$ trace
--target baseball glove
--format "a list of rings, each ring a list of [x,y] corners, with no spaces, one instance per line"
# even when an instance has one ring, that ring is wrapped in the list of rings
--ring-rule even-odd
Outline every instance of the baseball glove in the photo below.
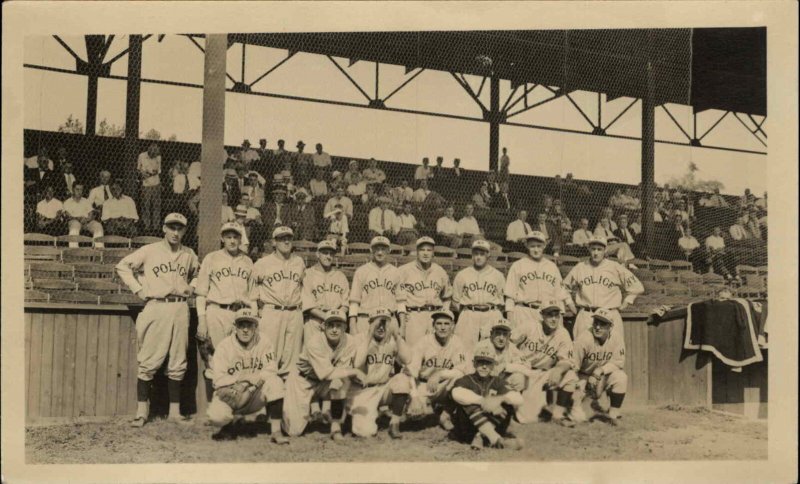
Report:
[[[601,396],[604,390],[603,385],[603,379],[597,377],[593,375],[588,378],[586,386],[586,395],[596,400]]]
[[[212,342],[210,338],[197,336],[196,335],[198,350],[203,361],[208,368],[210,360],[213,356],[215,349]]]
[[[230,385],[217,389],[217,394],[218,398],[229,406],[235,411],[245,408],[249,403],[253,396],[260,388],[263,384],[262,379],[254,384],[247,381],[240,381]]]
[[[410,394],[410,399],[408,404],[406,413],[409,418],[414,419],[418,419],[434,413],[430,402],[428,396],[426,385],[422,385],[418,386],[412,383],[412,388]]]
[[[483,398],[483,402],[481,406],[483,411],[491,414],[496,416],[505,417],[506,411],[502,406],[503,400],[503,396],[488,396]]]

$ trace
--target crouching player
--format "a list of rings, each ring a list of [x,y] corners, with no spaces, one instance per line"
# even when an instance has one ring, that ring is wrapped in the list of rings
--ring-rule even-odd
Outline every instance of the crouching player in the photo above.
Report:
[[[540,310],[542,320],[529,326],[529,330],[521,335],[518,346],[525,364],[524,372],[528,379],[522,394],[524,402],[517,411],[517,420],[523,424],[537,421],[544,408],[552,415],[553,420],[567,427],[573,427],[575,423],[564,414],[572,405],[572,395],[579,381],[573,369],[573,345],[569,334],[561,322],[561,307],[559,301],[550,301],[543,304]],[[556,390],[555,404],[547,407],[547,393],[552,390]]]
[[[609,309],[601,308],[594,312],[591,331],[581,333],[574,343],[574,364],[578,371],[579,384],[575,396],[575,406],[571,412],[573,419],[577,421],[585,420],[586,410],[583,405],[588,401],[596,419],[615,425],[620,417],[620,409],[627,390],[627,376],[623,370],[625,363],[625,347],[623,338],[611,338],[614,315]],[[609,394],[610,406],[607,413],[599,401],[604,394]]]
[[[457,380],[451,392],[452,398],[457,405],[455,415],[455,434],[459,441],[470,442],[474,449],[483,448],[485,440],[491,447],[521,449],[521,441],[506,432],[516,408],[523,403],[522,395],[517,391],[510,389],[502,377],[493,375],[496,361],[494,351],[484,346],[476,349],[473,359],[474,372]]]
[[[490,325],[489,337],[481,340],[475,347],[474,353],[485,351],[494,356],[494,362],[492,376],[501,376],[510,389],[520,392],[524,389],[526,381],[526,367],[521,354],[517,347],[510,343],[512,330],[509,321],[503,318]]]
[[[221,428],[211,437],[217,440],[229,440],[237,437],[232,424],[236,417],[255,413],[266,407],[271,429],[271,439],[273,443],[288,444],[288,439],[281,434],[280,428],[284,394],[284,385],[282,380],[277,374],[277,362],[272,344],[258,332],[259,320],[257,314],[249,309],[241,309],[236,314],[234,325],[234,333],[224,338],[219,344],[214,354],[211,369],[214,390],[214,394],[207,410],[207,415],[211,424]]]
[[[329,399],[331,403],[331,438],[335,441],[341,441],[343,437],[341,428],[344,412],[344,404],[352,376],[361,382],[365,382],[365,376],[361,370],[353,368],[354,346],[350,336],[345,333],[347,324],[344,312],[335,309],[327,313],[323,331],[314,333],[304,346],[296,366],[290,369],[286,384],[286,402],[283,409],[283,423],[285,432],[290,436],[300,436],[305,429],[309,420],[311,400]]]
[[[416,380],[416,390],[409,407],[408,416],[420,416],[423,412],[412,411],[417,408],[428,408],[439,415],[439,423],[444,429],[449,431],[453,429],[452,417],[453,405],[450,393],[455,381],[467,373],[470,366],[468,354],[460,338],[454,336],[454,315],[448,310],[439,310],[432,313],[433,333],[426,334],[414,345],[412,361],[404,371]]]
[[[399,428],[400,420],[409,397],[411,386],[410,377],[403,373],[393,374],[396,360],[404,366],[411,362],[411,349],[400,335],[399,328],[392,313],[387,310],[376,310],[370,317],[369,330],[354,337],[356,349],[354,367],[362,371],[367,376],[363,383],[355,382],[350,387],[347,400],[347,412],[352,416],[352,430],[354,435],[360,437],[371,437],[376,435],[380,406],[391,406],[391,417],[389,435],[395,439],[401,438]]]

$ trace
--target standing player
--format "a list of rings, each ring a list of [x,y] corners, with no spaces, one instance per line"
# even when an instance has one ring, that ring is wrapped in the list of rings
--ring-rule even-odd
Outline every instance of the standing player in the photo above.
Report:
[[[527,377],[526,387],[522,391],[524,402],[517,411],[517,418],[520,423],[536,422],[547,401],[547,396],[551,390],[557,390],[555,405],[547,409],[555,421],[570,428],[575,424],[565,417],[565,411],[571,407],[573,393],[578,380],[573,368],[573,345],[570,337],[561,320],[561,310],[560,301],[548,301],[542,305],[540,322],[530,326],[528,331],[520,335],[521,340],[518,344],[525,366],[524,373]]]
[[[352,417],[352,426],[353,434],[360,437],[371,437],[377,434],[377,421],[380,406],[390,405],[392,414],[388,434],[395,439],[402,438],[399,429],[400,420],[406,405],[411,387],[410,377],[403,373],[394,374],[396,360],[403,365],[410,364],[412,351],[400,335],[398,326],[392,314],[385,310],[378,310],[370,316],[370,327],[367,333],[361,333],[355,337],[356,352],[353,366],[361,371],[367,376],[363,383],[356,382],[350,386],[347,402],[347,411]]]
[[[357,269],[354,274],[350,294],[349,321],[349,329],[351,334],[366,333],[369,327],[369,314],[378,309],[386,309],[393,313],[397,310],[397,295],[399,279],[398,268],[388,263],[387,258],[390,247],[390,241],[386,237],[376,236],[371,241],[370,246],[372,255],[371,260]]]
[[[416,243],[416,260],[405,264],[399,268],[398,273],[399,286],[397,300],[397,308],[400,318],[400,330],[407,342],[412,346],[431,330],[430,320],[433,312],[449,308],[452,291],[448,275],[440,265],[432,261],[435,243],[431,237],[420,237]]]
[[[343,437],[341,426],[344,415],[344,404],[352,376],[358,381],[364,382],[366,377],[362,371],[353,367],[353,362],[355,347],[351,337],[346,332],[346,322],[344,312],[334,310],[329,312],[326,318],[323,332],[314,333],[304,347],[297,364],[291,369],[286,384],[286,396],[283,415],[284,429],[289,436],[300,436],[305,429],[309,419],[310,402],[315,399],[330,399],[332,420],[331,427],[331,438],[335,441],[341,441]]]
[[[473,265],[458,272],[453,281],[453,309],[458,312],[458,323],[455,330],[456,336],[460,337],[467,348],[474,348],[480,338],[482,327],[502,318],[501,310],[503,310],[505,278],[501,272],[487,263],[490,250],[490,246],[488,241],[482,239],[472,242],[472,257]]]
[[[256,301],[261,309],[261,323],[259,329],[275,347],[278,364],[278,374],[285,378],[290,368],[295,365],[302,346],[303,328],[303,317],[301,307],[302,282],[305,271],[305,264],[303,259],[293,253],[293,232],[291,228],[284,226],[274,228],[272,235],[274,251],[255,263],[252,276],[251,300]]]
[[[644,288],[638,278],[626,268],[618,263],[605,258],[606,239],[599,237],[592,237],[587,244],[590,252],[590,257],[588,261],[579,263],[569,272],[564,281],[565,288],[575,292],[575,300],[580,311],[576,317],[572,333],[574,341],[591,327],[593,312],[602,307],[609,310],[616,329],[612,337],[624,339],[623,324],[620,312],[635,301],[636,296],[644,292]]]
[[[494,364],[491,375],[502,377],[511,390],[522,391],[525,387],[527,370],[522,355],[515,345],[510,344],[512,328],[506,319],[501,317],[497,321],[490,325],[489,337],[478,342],[474,349],[473,353],[484,352],[493,355]]]
[[[621,418],[620,409],[627,390],[627,376],[624,371],[625,359],[624,338],[611,338],[615,324],[613,312],[602,307],[593,312],[591,330],[584,331],[576,339],[574,346],[574,365],[578,369],[579,387],[575,394],[575,401],[572,413],[574,419],[578,421],[585,419],[585,411],[582,405],[585,399],[591,400],[591,408],[598,412],[594,417],[613,425],[617,425],[617,419]],[[609,395],[610,407],[607,413],[603,411],[598,401],[604,393]]]
[[[202,341],[210,340],[212,347],[216,348],[222,340],[233,332],[236,312],[247,306],[257,311],[257,305],[249,298],[251,275],[253,268],[253,262],[240,247],[244,233],[242,226],[233,222],[222,224],[220,232],[223,248],[210,253],[203,259],[196,283],[196,308],[199,322],[196,337]],[[209,363],[214,364],[212,359]]]
[[[514,335],[515,339],[541,321],[540,307],[543,302],[554,300],[561,301],[575,313],[575,307],[569,294],[563,287],[561,274],[556,264],[544,257],[544,250],[547,243],[547,238],[542,232],[532,231],[525,237],[530,257],[521,259],[513,263],[509,270],[505,288],[506,306],[507,316],[514,328]]]
[[[444,429],[449,431],[453,429],[452,417],[453,403],[450,397],[450,392],[456,380],[468,373],[470,367],[469,352],[463,345],[461,339],[453,336],[454,316],[449,310],[434,311],[431,317],[433,328],[433,333],[424,335],[414,346],[411,364],[407,366],[405,371],[416,380],[416,384],[422,401],[430,405],[435,413],[439,413],[439,423]]]
[[[143,246],[121,260],[116,267],[117,274],[131,291],[147,303],[136,319],[138,375],[137,388],[137,412],[131,426],[142,427],[149,416],[149,397],[153,376],[168,357],[167,369],[169,402],[169,420],[175,422],[186,422],[179,409],[181,384],[186,372],[189,319],[188,297],[193,294],[192,283],[196,276],[200,264],[194,251],[181,243],[186,230],[187,219],[181,213],[171,213],[165,217],[163,226],[164,240]]]
[[[221,429],[211,437],[215,440],[229,440],[236,437],[232,424],[237,416],[248,415],[259,411],[266,407],[271,429],[271,441],[278,444],[288,444],[288,439],[281,434],[281,422],[284,393],[284,383],[277,374],[277,363],[273,346],[258,330],[259,320],[255,311],[245,308],[236,312],[234,320],[235,331],[233,335],[228,335],[218,345],[213,357],[212,378],[215,391],[207,410],[209,421]]]

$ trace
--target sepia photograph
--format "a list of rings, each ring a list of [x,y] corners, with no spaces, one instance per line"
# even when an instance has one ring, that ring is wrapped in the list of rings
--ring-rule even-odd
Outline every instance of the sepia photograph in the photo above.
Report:
[[[99,464],[461,464],[646,463],[689,462],[767,464],[772,455],[775,397],[796,409],[796,392],[775,393],[777,367],[797,368],[796,350],[769,358],[773,344],[788,337],[778,306],[796,307],[796,292],[781,295],[770,319],[770,293],[797,268],[793,253],[770,250],[770,235],[796,229],[768,224],[768,214],[794,217],[794,206],[768,205],[768,196],[796,197],[796,165],[778,189],[769,180],[782,169],[768,137],[782,146],[782,163],[797,164],[785,127],[796,126],[796,71],[793,75],[793,119],[766,117],[774,101],[768,22],[604,25],[465,23],[392,25],[390,18],[366,26],[322,18],[307,28],[283,6],[287,28],[239,25],[233,14],[209,29],[184,22],[88,30],[37,29],[16,40],[14,115],[21,129],[3,137],[17,155],[4,157],[4,176],[4,208],[3,259],[12,258],[20,271],[3,271],[4,387],[11,343],[22,356],[13,362],[19,402],[17,447],[25,466]],[[373,480],[432,483],[436,476],[403,476],[402,468]],[[322,481],[350,481],[349,474],[321,474]],[[796,19],[791,57],[796,67]],[[20,338],[8,340],[9,322]]]

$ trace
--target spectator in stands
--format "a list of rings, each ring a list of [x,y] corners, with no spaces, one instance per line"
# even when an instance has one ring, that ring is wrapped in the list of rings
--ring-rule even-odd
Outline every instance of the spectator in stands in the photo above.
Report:
[[[251,144],[249,140],[245,139],[242,143],[238,158],[245,168],[249,171],[252,163],[256,162],[260,158],[259,153],[255,150],[251,148]]]
[[[63,165],[56,165],[60,167],[52,173],[54,173],[54,188],[56,197],[60,199],[66,199],[72,195],[72,187],[76,180],[76,177],[73,171],[73,165],[69,162],[64,162]]]
[[[377,160],[371,157],[367,168],[363,170],[362,174],[362,178],[368,185],[381,184],[385,182],[386,178],[384,171],[379,168]]]
[[[613,231],[614,236],[622,243],[626,243],[635,255],[638,251],[638,244],[635,236],[628,226],[628,218],[626,214],[621,214],[618,218],[618,226],[617,230]]]
[[[234,169],[229,168],[222,171],[224,175],[223,184],[223,189],[228,195],[231,206],[238,205],[241,192],[239,186],[237,174]]]
[[[765,190],[763,197],[758,199],[754,202],[755,207],[756,207],[761,210],[766,211],[768,207],[767,206],[767,193]]]
[[[335,240],[340,248],[345,248],[348,240],[349,228],[348,219],[343,210],[341,205],[337,204],[331,212],[326,214],[325,217],[328,222],[328,233],[327,238]]]
[[[717,187],[715,187],[712,195],[710,195],[705,203],[705,207],[726,208],[730,206],[728,202],[720,194],[720,189]]]
[[[121,185],[119,181],[115,181],[111,186],[111,191],[112,197],[104,202],[102,209],[102,214],[101,219],[106,233],[112,235],[119,235],[129,237],[134,237],[137,231],[136,226],[139,219],[135,202],[131,197],[124,195]]]
[[[53,165],[52,169],[55,171],[62,171],[65,164],[69,162],[67,149],[62,146],[56,150],[56,155],[53,159]]]
[[[370,209],[377,205],[378,205],[378,198],[382,195],[378,195],[377,190],[381,185],[371,184],[367,184],[365,193],[360,198],[361,203],[368,209]]]
[[[497,180],[497,173],[489,171],[491,172],[488,172],[486,181],[488,186],[488,192],[492,199],[501,192],[501,184]]]
[[[572,238],[572,243],[579,246],[586,247],[588,243],[592,236],[592,232],[589,228],[589,222],[587,218],[581,218],[579,228],[573,233]]]
[[[597,224],[595,228],[595,234],[598,235],[597,229],[601,227],[601,220],[605,218],[608,222],[608,226],[607,229],[611,232],[607,235],[603,235],[606,239],[613,236],[613,231],[617,229],[617,225],[614,221],[614,212],[613,208],[609,207],[605,207],[602,211]]]
[[[690,216],[687,210],[686,200],[681,199],[676,202],[673,202],[673,208],[669,215],[669,217],[673,219],[679,216],[684,224],[687,225],[690,221]]]
[[[353,203],[345,194],[345,190],[342,186],[336,187],[335,195],[327,201],[324,209],[324,213],[328,213],[332,212],[336,205],[340,205],[348,219],[352,219],[353,215]]]
[[[43,199],[39,201],[36,207],[37,221],[37,230],[42,233],[49,234],[54,236],[61,235],[64,231],[64,211],[62,202],[54,197],[55,189],[49,185],[44,188],[44,194]]]
[[[321,143],[317,143],[315,147],[316,151],[312,156],[312,161],[315,168],[322,168],[326,170],[330,168],[332,162],[329,154],[323,151],[323,146]]]
[[[497,169],[497,180],[499,184],[505,183],[509,181],[510,173],[510,159],[507,152],[507,148],[503,146],[502,150],[502,154],[499,161],[499,165]]]
[[[414,190],[410,187],[407,179],[402,179],[399,185],[395,187],[391,190],[391,196],[394,206],[403,206],[407,202],[411,202],[414,194]]]
[[[460,181],[463,174],[463,171],[460,166],[461,161],[460,158],[454,158],[453,165],[452,175],[454,178],[455,186],[459,186],[457,183]]]
[[[448,205],[443,216],[439,218],[436,224],[436,231],[438,239],[442,245],[448,246],[454,248],[461,247],[462,239],[459,230],[459,224],[454,217],[454,207]]]
[[[691,262],[694,268],[697,269],[702,265],[703,259],[700,248],[700,245],[696,238],[693,236],[691,227],[688,227],[685,231],[684,236],[679,239],[678,243],[685,256],[687,261]]]
[[[187,177],[188,189],[190,192],[196,190],[200,187],[201,181],[201,174],[202,166],[200,161],[193,161],[189,166],[187,173]]]
[[[722,236],[721,227],[714,227],[711,235],[706,238],[705,242],[707,261],[709,268],[709,272],[714,272],[723,276],[727,279],[733,279],[730,271],[728,268],[728,258],[727,256],[725,242]]]
[[[369,240],[376,236],[382,235],[390,238],[397,233],[399,226],[397,217],[394,211],[390,209],[391,200],[387,197],[381,197],[379,200],[379,205],[371,210],[368,215],[368,228],[369,232],[368,239]]]
[[[285,140],[279,139],[277,142],[277,148],[273,152],[273,158],[276,166],[282,166],[287,159],[291,160],[289,153],[285,148]]]
[[[532,228],[527,222],[527,211],[523,210],[519,210],[517,219],[513,221],[508,225],[506,233],[506,240],[510,249],[522,252],[527,251],[526,241],[527,235],[532,232]]]
[[[53,163],[47,157],[39,155],[37,158],[38,167],[27,170],[25,181],[25,194],[33,198],[40,198],[44,195],[46,186],[54,187],[59,182],[57,174],[49,167],[49,163]]]
[[[267,139],[261,138],[259,141],[259,147],[255,149],[256,153],[258,154],[258,158],[251,163],[250,169],[256,171],[265,179],[271,179],[278,165],[273,165],[273,151],[267,148]]]
[[[543,213],[547,216],[549,216],[552,210],[553,206],[553,197],[546,193],[542,195],[542,200],[538,209],[538,213]]]
[[[63,202],[63,208],[69,231],[69,235],[80,235],[82,231],[91,233],[92,237],[96,239],[104,235],[102,224],[95,219],[96,215],[91,203],[88,199],[83,197],[84,188],[82,183],[76,181],[72,188],[72,196]],[[70,247],[78,247],[78,242],[70,242]],[[102,244],[97,244],[98,247],[102,247]]]
[[[481,185],[480,189],[477,193],[472,196],[472,201],[476,208],[483,209],[489,208],[491,201],[491,196],[489,193],[488,182],[484,180]]]
[[[735,223],[730,227],[729,231],[732,239],[736,241],[740,241],[745,240],[752,238],[752,234],[748,231],[746,227],[747,223],[747,215],[743,215],[738,217]]]
[[[221,222],[223,223],[236,221],[236,217],[233,208],[229,204],[227,193],[223,192],[222,194],[221,217]],[[198,210],[200,200],[199,191],[192,200],[189,205],[192,212],[196,214],[200,214]]]
[[[625,205],[625,200],[621,189],[616,189],[613,195],[609,198],[608,203],[609,206],[616,209],[622,209]]]
[[[351,181],[347,188],[347,193],[350,198],[355,201],[362,202],[363,204],[362,196],[366,193],[367,185],[363,179],[360,174],[355,174],[351,176]]]
[[[265,191],[262,187],[265,181],[257,171],[251,170],[247,175],[246,185],[243,187],[242,192],[248,194],[250,198],[250,203],[251,207],[260,210],[263,206],[265,202]]]
[[[751,235],[753,239],[763,240],[763,239],[758,219],[758,209],[752,204],[746,214],[746,229]]]
[[[162,160],[159,147],[156,143],[151,143],[147,151],[139,154],[137,162],[137,169],[141,178],[141,206],[143,227],[145,231],[156,233],[160,232],[162,223],[161,210],[161,195],[160,176],[162,164]]]
[[[334,192],[340,187],[347,189],[344,181],[342,172],[338,171],[339,170],[334,170],[331,174],[331,180],[329,186],[329,191]]]
[[[508,183],[503,183],[500,188],[500,192],[497,194],[491,197],[492,207],[497,208],[504,210],[510,210],[512,205],[511,204],[509,194],[509,188]]]
[[[41,147],[37,155],[24,159],[24,164],[25,168],[32,170],[40,169],[42,165],[39,160],[44,159],[46,169],[51,171],[55,169],[55,165],[53,161],[48,157],[48,151],[46,147]]]
[[[398,216],[398,221],[399,229],[395,239],[397,244],[404,246],[415,242],[419,238],[418,223],[412,211],[412,206],[411,202],[407,201],[402,203],[402,211]]]
[[[577,191],[578,187],[578,186],[573,177],[573,173],[567,173],[563,182],[563,186],[564,190]]]
[[[428,188],[428,179],[422,179],[418,181],[419,187],[414,193],[412,197],[412,201],[417,204],[422,204],[426,199],[431,192]]]
[[[634,210],[641,210],[641,202],[638,193],[638,189],[631,188],[626,190],[623,194],[623,204],[622,208],[633,211]]]
[[[632,216],[632,221],[629,226],[635,237],[637,237],[641,234],[642,230],[641,223],[641,212],[635,212]]]
[[[424,157],[422,161],[422,165],[416,168],[414,178],[417,183],[421,180],[428,180],[431,176],[431,168],[429,165],[429,157]]]
[[[316,168],[314,178],[310,181],[309,185],[311,197],[315,199],[323,199],[327,197],[328,193],[328,187],[326,182],[324,178],[325,170],[324,168]]]
[[[262,216],[261,219],[267,233],[271,234],[271,232],[274,227],[286,224],[288,219],[289,206],[286,200],[287,192],[285,188],[278,186],[272,190],[272,201],[265,204],[261,211]]]
[[[295,194],[295,203],[290,206],[287,217],[289,226],[293,229],[295,238],[302,240],[314,241],[318,241],[317,225],[317,216],[314,209],[308,203],[310,197],[305,189],[299,189]]]
[[[547,241],[546,250],[551,252],[556,256],[560,253],[562,245],[562,234],[559,226],[555,226],[550,222],[547,213],[542,212],[537,215],[537,221],[533,227],[534,231],[538,231],[545,235]]]
[[[464,216],[458,221],[458,232],[462,238],[462,247],[471,247],[472,241],[485,238],[484,232],[480,227],[476,218],[474,215],[474,206],[471,204],[466,204]]]
[[[355,178],[361,179],[361,171],[359,166],[359,162],[356,160],[350,160],[348,165],[348,169],[345,173],[343,179],[345,184],[350,185],[353,181],[354,177]]]
[[[184,212],[185,209],[186,197],[188,193],[188,163],[183,161],[177,160],[170,172],[170,177],[172,181],[172,186],[169,199],[169,212]]]
[[[106,170],[102,170],[99,174],[99,180],[100,184],[92,189],[89,193],[88,199],[94,208],[99,208],[103,206],[104,201],[112,197],[110,187],[111,173]]]
[[[553,202],[552,208],[548,217],[548,221],[556,231],[560,229],[560,233],[562,240],[570,240],[572,235],[572,225],[571,221],[564,211],[560,199],[555,199]]]
[[[620,240],[611,228],[611,222],[608,218],[604,217],[599,220],[598,227],[595,229],[594,236],[601,237],[607,240],[606,255],[609,256],[616,256],[624,266],[629,261],[635,258],[630,246],[627,243]]]
[[[304,152],[305,143],[301,140],[296,144],[297,151],[294,155],[293,174],[295,184],[299,187],[306,187],[312,176],[313,159],[311,155]]]
[[[755,196],[751,192],[749,188],[746,188],[743,195],[740,200],[740,208],[747,208],[755,203]]]

